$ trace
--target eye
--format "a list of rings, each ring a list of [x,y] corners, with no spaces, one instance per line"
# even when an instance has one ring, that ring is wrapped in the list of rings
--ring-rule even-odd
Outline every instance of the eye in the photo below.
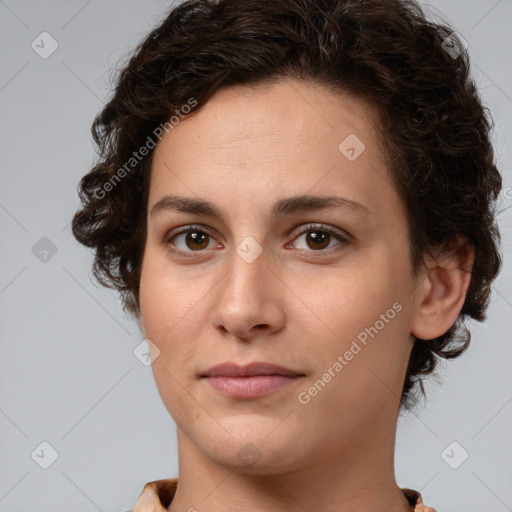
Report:
[[[211,249],[210,243],[214,241],[213,236],[200,226],[187,226],[179,231],[171,234],[165,240],[165,244],[175,247],[178,252],[190,253],[193,252],[200,252],[205,249]],[[212,246],[220,246],[215,244]]]
[[[298,236],[293,241],[299,240],[304,237],[303,242],[304,241],[303,247],[299,247],[300,250],[304,250],[308,252],[326,252],[331,253],[332,246],[328,247],[333,240],[336,239],[340,242],[334,246],[339,245],[343,247],[350,243],[349,237],[338,231],[333,226],[326,226],[323,224],[311,224],[306,226],[299,232]],[[326,249],[330,249],[327,252]],[[287,247],[291,245],[290,243]]]
[[[302,230],[295,235],[294,241],[286,245],[286,248],[290,248],[298,240],[304,237],[305,247],[299,247],[299,250],[311,253],[315,252],[320,253],[318,256],[337,251],[350,244],[349,236],[344,234],[333,227],[322,224],[310,224],[302,227]],[[182,228],[176,232],[172,232],[164,239],[164,244],[174,252],[193,257],[195,253],[221,246],[208,231],[201,226],[190,225]],[[337,245],[342,247],[333,250],[333,246],[329,247],[334,239],[339,241],[334,247]]]

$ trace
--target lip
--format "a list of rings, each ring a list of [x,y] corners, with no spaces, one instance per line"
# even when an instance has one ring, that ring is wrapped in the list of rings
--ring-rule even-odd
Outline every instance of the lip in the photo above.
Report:
[[[233,398],[256,398],[268,395],[295,382],[301,377],[306,375],[279,365],[265,362],[254,362],[249,364],[241,366],[234,363],[224,363],[211,368],[200,376],[206,379],[213,388],[224,395]]]
[[[265,362],[254,362],[244,365],[240,365],[231,362],[227,362],[212,367],[200,376],[205,377],[219,376],[234,377],[243,377],[263,375],[278,375],[291,377],[296,376],[304,376],[304,374],[292,370],[276,364]]]

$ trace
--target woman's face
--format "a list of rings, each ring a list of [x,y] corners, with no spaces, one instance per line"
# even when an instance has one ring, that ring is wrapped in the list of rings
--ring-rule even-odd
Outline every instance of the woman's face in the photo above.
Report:
[[[252,473],[279,472],[378,446],[383,437],[394,431],[407,363],[412,346],[411,325],[415,284],[411,274],[406,213],[388,175],[373,111],[356,99],[331,92],[313,83],[283,80],[270,85],[222,89],[201,110],[173,127],[155,148],[148,207],[148,229],[140,287],[141,319],[145,337],[153,342],[153,372],[160,395],[178,427],[179,436],[208,460]],[[267,362],[289,369],[295,376],[205,377],[213,366],[228,362],[242,366],[255,362]],[[313,200],[340,197],[323,208]]]

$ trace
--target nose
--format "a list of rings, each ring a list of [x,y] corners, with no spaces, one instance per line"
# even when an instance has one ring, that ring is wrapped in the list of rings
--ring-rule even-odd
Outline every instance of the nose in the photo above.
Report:
[[[233,251],[229,269],[216,288],[216,293],[212,317],[213,326],[224,335],[230,334],[237,338],[247,340],[257,335],[278,333],[285,326],[285,300],[284,286],[278,275],[276,268],[271,268],[269,259],[265,251],[261,252],[254,260],[246,257],[243,251],[238,252]]]

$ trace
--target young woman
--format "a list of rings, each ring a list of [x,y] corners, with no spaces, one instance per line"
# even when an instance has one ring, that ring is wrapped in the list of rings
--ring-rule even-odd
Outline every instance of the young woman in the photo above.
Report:
[[[499,239],[492,208],[502,186],[489,139],[490,124],[470,75],[462,41],[449,27],[428,21],[417,3],[403,0],[200,0],[181,3],[145,38],[121,73],[113,97],[94,122],[93,132],[100,149],[100,160],[81,182],[82,207],[72,225],[77,240],[96,250],[94,272],[103,284],[117,288],[148,342],[155,381],[164,403],[178,428],[179,477],[147,483],[133,511],[345,511],[427,511],[419,491],[398,487],[394,472],[394,448],[398,413],[411,407],[424,390],[420,379],[433,371],[439,358],[455,358],[467,348],[470,334],[461,327],[466,317],[483,321],[492,282],[500,269]]]

